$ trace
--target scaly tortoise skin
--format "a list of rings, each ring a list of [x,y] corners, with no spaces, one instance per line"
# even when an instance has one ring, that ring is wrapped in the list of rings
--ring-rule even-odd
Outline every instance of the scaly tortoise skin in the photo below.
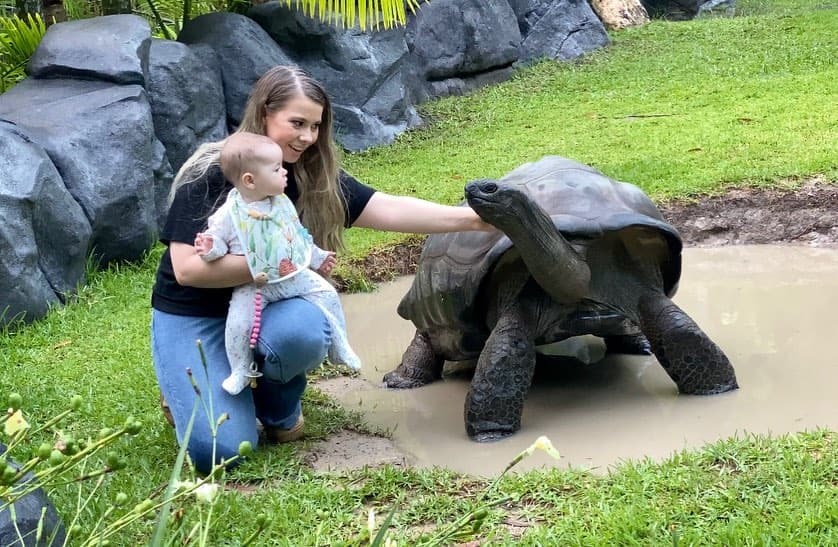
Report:
[[[444,361],[478,360],[464,409],[466,432],[475,441],[489,441],[507,437],[519,429],[524,402],[536,364],[536,347],[586,333],[603,337],[609,353],[653,353],[682,394],[724,393],[738,387],[733,367],[723,352],[684,311],[671,301],[680,278],[682,241],[676,230],[664,221],[651,200],[636,186],[612,180],[589,166],[556,156],[547,156],[536,162],[523,165],[498,180],[478,180],[466,185],[466,201],[484,220],[500,229],[496,232],[466,232],[431,235],[425,243],[413,284],[398,306],[398,314],[414,323],[417,330],[398,367],[384,376],[385,384],[393,388],[413,388],[441,379]]]

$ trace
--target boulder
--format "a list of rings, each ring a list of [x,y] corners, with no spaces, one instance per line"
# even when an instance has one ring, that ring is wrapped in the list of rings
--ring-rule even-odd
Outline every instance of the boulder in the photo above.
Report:
[[[176,41],[153,39],[149,56],[149,73],[147,89],[156,136],[165,148],[172,170],[177,171],[201,143],[219,140],[227,136],[225,101],[220,67],[214,51],[208,46],[200,44],[192,47]]]
[[[252,7],[246,15],[210,12],[186,23],[176,42],[152,38],[147,21],[135,15],[114,15],[54,24],[49,29],[26,68],[30,77],[0,96],[0,118],[6,120],[0,140],[0,211],[10,220],[0,232],[0,291],[1,326],[15,316],[35,320],[83,282],[85,261],[91,254],[98,263],[139,259],[153,246],[165,219],[173,174],[202,142],[219,140],[238,126],[253,83],[268,69],[281,64],[297,64],[323,83],[333,102],[335,138],[347,150],[356,151],[391,142],[398,134],[421,123],[415,105],[430,98],[459,94],[510,78],[515,64],[541,58],[570,59],[609,42],[604,29],[585,0],[434,0],[409,16],[407,27],[367,31],[320,23],[294,9],[274,3]],[[711,0],[700,5],[720,4],[729,0]]]
[[[0,545],[7,547],[57,547],[66,545],[66,532],[63,524],[54,506],[42,488],[37,488],[14,503],[15,518],[12,519],[11,511],[7,508],[0,510]],[[21,480],[23,484],[36,479],[32,473],[26,473]],[[16,470],[20,468],[19,464],[12,460],[7,460],[8,464]],[[0,443],[0,456],[5,456],[6,446]],[[41,540],[35,541],[40,528]]]
[[[590,0],[590,4],[593,10],[603,23],[606,28],[610,30],[616,30],[636,26],[640,26],[649,22],[649,18],[645,9],[639,0]]]
[[[241,120],[245,104],[253,84],[269,69],[277,65],[294,64],[292,60],[255,21],[240,14],[221,12],[202,15],[191,20],[184,25],[178,37],[178,41],[187,44],[205,44],[213,49],[218,59],[222,77],[228,125],[232,128],[237,127]]]
[[[50,25],[27,67],[27,73],[34,78],[73,78],[103,80],[118,84],[130,84],[145,85],[148,68],[148,53],[151,41],[150,27],[144,18],[133,15],[113,15],[71,21]]]
[[[659,18],[677,21],[692,19],[700,15],[721,14],[728,15],[732,15],[735,10],[735,0],[640,0],[651,18]]]
[[[355,151],[392,142],[396,135],[419,124],[420,120],[403,81],[403,67],[408,51],[402,27],[368,32],[355,28],[346,29],[321,23],[296,10],[280,4],[272,3],[253,7],[248,13],[298,65],[323,84],[329,94],[334,106],[336,139],[346,150]]]
[[[464,93],[481,86],[505,80],[511,76],[511,65],[518,60],[521,34],[516,24],[516,19],[508,0],[435,0],[422,6],[418,13],[409,18],[405,35],[411,58],[406,70],[410,72],[408,81],[412,83],[412,91],[418,102],[434,97]]]
[[[522,37],[519,54],[521,63],[536,61],[545,58],[560,60],[569,60],[609,44],[610,40],[603,24],[585,0],[509,0],[515,14]]]
[[[30,78],[21,82],[0,97],[0,116],[20,126],[30,138],[45,150],[57,168],[69,192],[80,205],[92,228],[91,250],[95,258],[105,264],[115,261],[140,259],[156,239],[158,220],[156,193],[169,190],[156,187],[154,173],[163,170],[162,147],[157,147],[150,108],[144,89],[137,85],[119,85],[98,81],[68,80],[35,80]]]
[[[43,317],[51,305],[58,304],[84,280],[87,252],[91,235],[91,227],[80,206],[69,193],[57,169],[45,151],[31,140],[20,128],[8,122],[0,122],[0,202],[0,218],[7,219],[0,226],[0,324],[7,324],[18,318],[28,322]]]

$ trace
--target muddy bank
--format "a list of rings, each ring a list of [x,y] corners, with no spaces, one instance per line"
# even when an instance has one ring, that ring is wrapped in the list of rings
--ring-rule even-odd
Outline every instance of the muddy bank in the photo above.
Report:
[[[775,190],[741,189],[733,190],[722,196],[707,198],[694,202],[676,202],[664,204],[660,207],[665,218],[678,229],[687,246],[717,246],[731,244],[755,244],[778,243],[801,244],[813,246],[838,246],[838,184],[830,184],[821,176],[806,181],[801,187],[793,190]]]

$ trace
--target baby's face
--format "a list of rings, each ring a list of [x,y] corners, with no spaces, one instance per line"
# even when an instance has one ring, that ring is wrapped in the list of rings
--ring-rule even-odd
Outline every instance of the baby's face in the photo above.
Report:
[[[254,183],[256,191],[267,196],[275,196],[284,193],[287,183],[287,170],[282,166],[283,156],[281,146],[274,144],[266,144],[263,150],[259,150],[260,161],[258,166],[254,173]]]

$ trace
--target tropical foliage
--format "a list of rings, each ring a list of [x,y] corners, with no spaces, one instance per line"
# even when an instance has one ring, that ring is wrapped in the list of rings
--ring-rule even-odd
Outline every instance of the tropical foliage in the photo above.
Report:
[[[155,37],[174,39],[185,22],[198,15],[219,11],[244,12],[253,4],[262,2],[246,0],[125,0],[119,3],[112,0],[63,0],[63,11],[70,21],[125,11],[124,6],[129,6],[131,11],[148,19]],[[408,10],[412,12],[419,8],[419,0],[277,0],[314,18],[337,26],[350,27],[356,25],[363,30],[385,28],[391,28],[396,25],[405,24]],[[45,31],[45,26],[53,23],[51,16],[45,21],[39,13],[19,13],[21,7],[13,0],[0,0],[0,93],[4,92],[24,77],[24,69]]]
[[[293,6],[312,17],[347,27],[354,25],[356,21],[363,31],[368,26],[378,29],[381,25],[385,28],[390,28],[397,24],[404,24],[406,20],[406,14],[408,9],[412,12],[419,8],[419,0],[357,0],[353,1],[341,0],[278,0],[286,5]]]
[[[46,30],[44,22],[40,15],[26,14],[25,18],[14,15],[7,17],[0,17],[0,93],[4,92],[16,83],[25,77],[25,67],[38,45]]]

